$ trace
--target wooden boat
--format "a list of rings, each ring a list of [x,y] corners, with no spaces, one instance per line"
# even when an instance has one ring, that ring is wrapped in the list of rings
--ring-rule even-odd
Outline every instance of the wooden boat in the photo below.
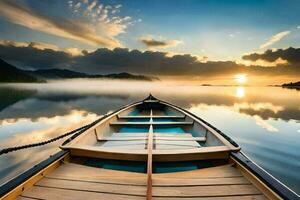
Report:
[[[226,135],[205,121],[185,110],[169,103],[157,99],[151,95],[145,100],[131,104],[99,119],[88,128],[75,134],[61,145],[61,151],[1,186],[0,191],[1,199],[17,199],[21,200],[42,199],[126,199],[187,200],[199,199],[203,200],[252,199],[299,199],[299,196],[258,166],[241,152],[239,146]]]

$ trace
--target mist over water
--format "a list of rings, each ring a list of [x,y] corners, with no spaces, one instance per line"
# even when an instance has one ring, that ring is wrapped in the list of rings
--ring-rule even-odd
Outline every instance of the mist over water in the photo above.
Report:
[[[105,114],[113,111],[129,103],[143,99],[151,93],[158,98],[180,106],[194,113],[218,128],[239,143],[245,153],[257,163],[296,192],[300,193],[300,157],[299,153],[300,149],[300,91],[275,87],[241,87],[202,86],[187,83],[166,81],[147,82],[104,80],[100,81],[94,80],[66,80],[62,81],[55,81],[45,84],[0,84],[0,147],[3,148],[40,141],[51,138],[91,122]],[[0,156],[0,178],[2,183],[59,150],[58,146],[66,139],[63,139],[54,143],[41,147],[15,152]]]

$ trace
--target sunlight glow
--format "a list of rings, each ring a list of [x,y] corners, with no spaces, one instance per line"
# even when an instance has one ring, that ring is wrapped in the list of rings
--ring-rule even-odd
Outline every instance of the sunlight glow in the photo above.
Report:
[[[236,82],[240,84],[242,84],[246,83],[248,79],[246,74],[236,74],[234,77]]]
[[[245,95],[245,91],[244,87],[239,87],[236,89],[236,93],[235,96],[239,98],[243,98]]]

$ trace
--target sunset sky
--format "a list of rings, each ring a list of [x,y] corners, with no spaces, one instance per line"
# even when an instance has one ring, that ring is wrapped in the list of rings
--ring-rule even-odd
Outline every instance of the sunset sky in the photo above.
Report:
[[[175,0],[169,1],[153,0],[149,1],[131,0],[126,1],[110,0],[71,0],[67,1],[59,0],[0,0],[0,58],[23,69],[39,69],[54,68],[69,69],[93,74],[98,73],[106,73],[125,72],[180,79],[184,80],[189,76],[193,80],[206,82],[250,84],[276,84],[300,79],[300,0],[223,0],[191,0],[183,1]]]

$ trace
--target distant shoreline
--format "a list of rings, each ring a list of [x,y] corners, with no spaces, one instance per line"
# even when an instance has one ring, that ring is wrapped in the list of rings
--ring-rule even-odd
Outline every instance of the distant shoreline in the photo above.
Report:
[[[280,86],[283,88],[293,89],[300,90],[300,81],[296,82],[292,82],[283,84]]]

